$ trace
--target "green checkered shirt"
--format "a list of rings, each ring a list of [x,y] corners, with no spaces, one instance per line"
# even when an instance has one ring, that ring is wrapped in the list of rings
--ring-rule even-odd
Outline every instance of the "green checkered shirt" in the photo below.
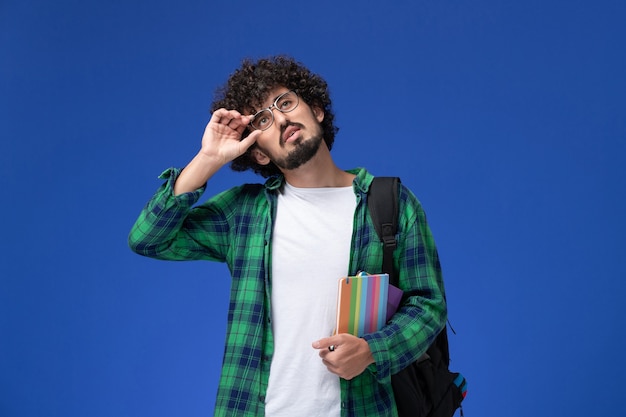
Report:
[[[277,201],[277,191],[285,180],[281,177],[269,178],[265,184],[248,184],[233,188],[211,198],[201,205],[194,206],[204,191],[204,187],[191,193],[173,196],[173,186],[180,171],[170,168],[159,177],[167,180],[144,208],[129,235],[129,245],[137,254],[165,260],[208,260],[228,263],[232,278],[225,351],[215,408],[215,416],[264,416],[264,403],[273,351],[270,296],[271,288],[271,237]],[[376,360],[361,375],[349,381],[341,379],[341,416],[397,416],[390,377],[418,358],[426,349],[443,327],[447,318],[443,284],[437,251],[421,205],[416,197],[403,185],[399,197],[399,221],[398,244],[394,259],[401,289],[413,293],[382,330],[364,336]],[[382,247],[367,211],[367,192],[373,176],[363,169],[349,171],[357,175],[353,185],[357,201],[349,267],[351,276],[360,271],[379,272],[382,262]]]

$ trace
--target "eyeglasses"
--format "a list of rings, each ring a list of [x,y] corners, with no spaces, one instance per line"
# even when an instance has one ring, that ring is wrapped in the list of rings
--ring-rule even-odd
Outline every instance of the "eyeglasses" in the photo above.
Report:
[[[263,109],[254,114],[250,122],[250,126],[256,129],[263,131],[271,127],[274,121],[274,117],[272,109],[274,108],[283,113],[287,113],[292,111],[299,105],[299,99],[295,91],[291,90],[279,96],[270,107]]]

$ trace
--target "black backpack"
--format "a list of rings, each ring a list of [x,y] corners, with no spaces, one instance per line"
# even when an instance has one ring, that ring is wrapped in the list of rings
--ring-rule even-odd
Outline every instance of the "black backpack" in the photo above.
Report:
[[[406,368],[392,376],[392,385],[399,417],[452,417],[458,408],[463,417],[462,402],[466,394],[467,383],[462,374],[452,372],[448,369],[450,360],[447,333],[445,326],[426,353]],[[398,210],[398,192],[400,179],[396,177],[375,177],[368,194],[368,208],[378,235],[384,245],[382,273],[389,273],[391,285],[398,286],[398,280],[393,265],[393,252],[397,245],[396,241]]]

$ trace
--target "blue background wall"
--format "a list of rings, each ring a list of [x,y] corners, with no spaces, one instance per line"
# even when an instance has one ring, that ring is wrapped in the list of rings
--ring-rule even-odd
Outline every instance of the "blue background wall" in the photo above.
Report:
[[[624,300],[625,286],[626,70],[626,7],[623,1],[440,1],[278,2],[1,0],[0,5],[0,174],[3,182],[0,210],[2,244],[0,251],[0,416],[211,416],[221,360],[229,283],[227,269],[221,264],[160,262],[133,255],[126,246],[126,236],[140,209],[160,183],[155,177],[168,166],[183,166],[198,150],[214,91],[244,58],[287,52],[324,76],[331,86],[340,131],[333,153],[341,167],[365,166],[378,175],[398,175],[415,191],[426,209],[443,261],[452,323],[458,334],[451,337],[452,367],[463,371],[471,382],[465,408],[467,416],[616,415],[623,411],[621,381],[625,371]],[[211,192],[258,178],[223,170],[211,184]]]

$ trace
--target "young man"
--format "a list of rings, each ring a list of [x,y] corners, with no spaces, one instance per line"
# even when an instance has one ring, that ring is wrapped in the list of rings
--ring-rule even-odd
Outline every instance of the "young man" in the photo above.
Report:
[[[226,345],[215,411],[215,416],[396,416],[390,377],[421,356],[446,323],[446,302],[437,252],[423,211],[415,196],[403,185],[400,190],[398,246],[394,261],[401,289],[409,296],[391,320],[379,331],[359,337],[334,333],[338,279],[361,271],[380,272],[383,250],[367,210],[367,192],[373,176],[363,169],[344,171],[335,165],[330,153],[337,132],[326,82],[293,59],[281,56],[246,62],[229,79],[212,108],[213,113],[203,135],[201,149],[183,170],[170,168],[160,177],[166,180],[141,213],[129,236],[130,247],[140,255],[169,260],[210,260],[228,263],[232,278]],[[264,184],[246,184],[223,192],[194,207],[212,175],[228,163],[236,171],[250,169],[268,179]]]

